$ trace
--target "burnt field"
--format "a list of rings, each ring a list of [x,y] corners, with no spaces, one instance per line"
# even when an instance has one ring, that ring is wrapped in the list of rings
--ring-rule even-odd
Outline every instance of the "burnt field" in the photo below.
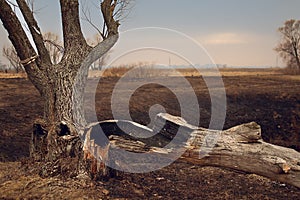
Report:
[[[65,183],[60,183],[62,187],[57,188],[54,181],[44,186],[42,191],[37,188],[46,181],[36,177],[28,176],[18,169],[21,158],[28,157],[32,125],[35,119],[43,115],[43,106],[39,94],[26,78],[2,78],[0,83],[0,159],[1,163],[0,172],[0,197],[49,197],[49,193],[66,194],[60,197],[73,198],[75,194],[79,197],[128,198],[180,199],[185,198],[199,199],[203,198],[218,199],[240,199],[244,198],[255,199],[297,199],[300,195],[300,189],[278,183],[258,176],[209,167],[200,167],[181,162],[176,162],[172,165],[158,171],[145,174],[124,174],[120,177],[103,183],[96,183],[92,185],[81,185],[71,180]],[[243,123],[254,121],[261,125],[263,139],[267,142],[300,150],[300,80],[278,74],[235,74],[223,76],[227,97],[227,109],[224,129]],[[129,111],[133,120],[142,124],[151,126],[151,120],[160,109],[150,109],[153,105],[160,104],[168,113],[180,116],[180,106],[173,92],[167,88],[157,84],[146,84],[136,90],[131,97],[129,103]],[[111,107],[111,96],[119,77],[104,77],[99,81],[96,97],[96,113],[99,121],[113,118]],[[200,121],[199,126],[208,128],[210,122],[211,112],[211,103],[209,93],[205,83],[201,78],[194,76],[185,77],[192,86],[197,96],[200,112]],[[162,79],[178,86],[180,93],[188,99],[190,94],[186,92],[185,88],[180,88],[179,77],[158,77],[151,80]],[[128,80],[128,87],[139,79]],[[193,116],[187,115],[186,120],[192,123]],[[79,194],[72,191],[83,190]],[[120,108],[121,118],[124,111]],[[34,183],[27,184],[34,178]],[[91,82],[98,81],[92,77]],[[63,184],[69,184],[68,188]]]

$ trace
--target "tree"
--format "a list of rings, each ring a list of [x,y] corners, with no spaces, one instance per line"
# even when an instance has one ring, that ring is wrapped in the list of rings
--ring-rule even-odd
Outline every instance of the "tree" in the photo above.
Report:
[[[18,56],[16,51],[13,46],[9,46],[11,47],[3,47],[3,56],[9,61],[11,66],[15,69],[16,73],[18,73],[23,70],[23,68],[19,57]]]
[[[16,7],[21,11],[34,42],[37,52],[30,41],[22,27],[21,23],[15,13],[11,6],[11,2],[7,0],[0,0],[0,18],[9,35],[9,38],[16,50],[17,54],[21,60],[29,79],[39,92],[44,101],[44,115],[42,120],[35,124],[34,128],[33,143],[31,146],[31,157],[38,161],[42,161],[50,165],[45,165],[41,174],[50,175],[55,174],[54,169],[60,168],[60,172],[70,171],[71,176],[85,172],[92,174],[94,171],[87,167],[89,165],[83,160],[82,145],[78,127],[84,127],[86,123],[82,104],[83,100],[84,87],[86,83],[89,66],[110,50],[118,40],[119,36],[119,20],[120,14],[129,2],[128,0],[102,0],[100,4],[100,10],[102,14],[104,23],[101,34],[102,42],[93,47],[89,46],[82,32],[79,13],[79,0],[60,0],[63,35],[64,47],[64,53],[59,63],[52,63],[50,55],[46,47],[40,28],[32,10],[25,0],[16,0]],[[76,91],[73,87],[76,81]],[[97,169],[95,173],[99,173]]]
[[[291,19],[291,20],[286,21],[283,26],[278,29],[278,30],[281,34],[282,37],[280,42],[276,48],[275,49],[284,60],[286,62],[288,71],[294,73],[300,73],[300,20]]]

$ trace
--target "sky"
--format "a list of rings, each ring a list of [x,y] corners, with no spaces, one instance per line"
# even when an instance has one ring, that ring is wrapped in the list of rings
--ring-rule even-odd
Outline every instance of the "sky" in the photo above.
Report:
[[[280,36],[277,30],[288,18],[300,19],[300,0],[184,0],[135,0],[129,15],[121,21],[120,32],[120,40],[112,52],[111,59],[112,64],[145,62],[168,65],[205,64],[215,63],[230,66],[270,66],[283,65],[273,49],[279,41]],[[38,21],[43,32],[52,32],[62,35],[58,0],[36,0],[35,8]],[[98,0],[81,0],[80,6],[90,10],[91,18],[95,24],[101,26],[102,21]],[[97,33],[87,22],[82,21],[83,32],[88,39]],[[6,31],[0,25],[0,47],[10,44],[8,40]],[[0,57],[3,63],[8,62]]]

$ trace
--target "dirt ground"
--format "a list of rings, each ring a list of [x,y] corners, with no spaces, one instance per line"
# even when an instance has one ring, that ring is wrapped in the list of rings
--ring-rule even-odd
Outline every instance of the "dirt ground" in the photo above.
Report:
[[[273,181],[256,175],[237,172],[224,169],[208,167],[200,167],[178,161],[169,166],[157,171],[145,174],[123,174],[119,177],[105,182],[86,183],[79,180],[61,180],[57,178],[51,178],[43,179],[31,173],[20,170],[21,159],[29,156],[29,144],[33,121],[43,114],[43,106],[40,96],[28,80],[24,78],[0,78],[0,199],[14,199],[18,198],[41,199],[157,199],[300,199],[300,189]],[[293,148],[300,151],[300,79],[296,77],[285,76],[278,73],[267,73],[257,70],[250,73],[231,73],[227,71],[223,75],[227,96],[227,114],[224,129],[246,122],[254,121],[261,125],[264,140],[275,144]],[[147,125],[151,123],[151,119],[155,113],[148,114],[150,107],[156,104],[162,105],[169,114],[180,115],[180,106],[171,90],[156,84],[147,84],[135,91],[130,100],[130,113],[134,121]],[[96,98],[96,107],[98,120],[112,119],[110,100],[114,85],[118,81],[117,77],[100,78]],[[202,79],[193,75],[187,78],[193,87],[198,99],[200,110],[200,126],[208,127],[210,120],[210,110],[211,104],[207,87]],[[157,78],[174,84],[179,83],[179,77]],[[189,97],[183,87],[179,92]],[[193,116],[187,118],[186,121],[191,121]],[[127,85],[134,84],[130,80]],[[98,80],[94,79],[89,80],[93,82]]]

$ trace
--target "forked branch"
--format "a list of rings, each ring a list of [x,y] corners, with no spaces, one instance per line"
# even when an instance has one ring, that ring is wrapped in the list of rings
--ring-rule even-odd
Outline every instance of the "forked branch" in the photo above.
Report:
[[[51,65],[51,61],[50,56],[44,44],[44,42],[42,34],[40,29],[33,15],[33,13],[30,9],[28,5],[25,1],[26,0],[17,0],[17,2],[21,11],[28,26],[36,46],[38,51],[38,53],[43,64],[39,65],[44,69],[47,65]]]

